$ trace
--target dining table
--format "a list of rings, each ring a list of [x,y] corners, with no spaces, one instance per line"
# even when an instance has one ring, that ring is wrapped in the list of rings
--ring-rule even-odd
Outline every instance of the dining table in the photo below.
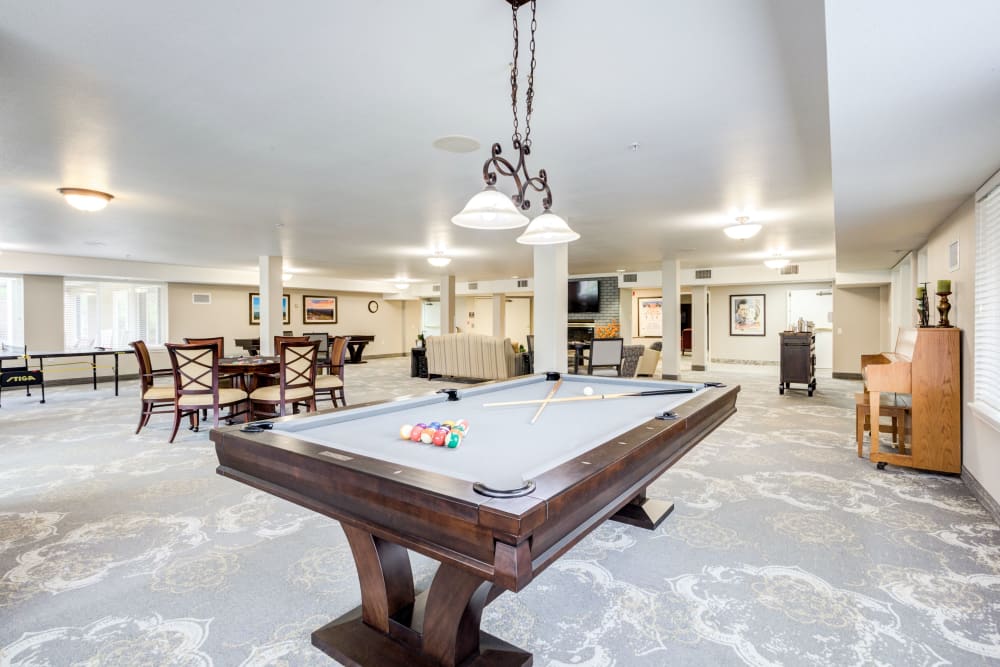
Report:
[[[280,371],[280,358],[276,356],[232,356],[230,357],[220,357],[218,364],[219,376],[230,375],[239,377],[241,386],[247,393],[251,393],[259,386],[271,384],[272,376]]]
[[[580,365],[583,363],[584,357],[584,351],[591,349],[591,343],[583,341],[570,341],[567,345],[568,350],[573,353],[573,374],[578,374]]]

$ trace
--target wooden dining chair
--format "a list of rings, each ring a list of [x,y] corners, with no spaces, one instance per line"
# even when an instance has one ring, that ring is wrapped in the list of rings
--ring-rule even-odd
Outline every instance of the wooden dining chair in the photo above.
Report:
[[[213,337],[199,338],[183,337],[184,343],[200,345],[207,344],[212,344],[216,345],[218,358],[224,357],[224,337]],[[242,388],[242,377],[238,374],[226,374],[224,373],[219,375],[220,388]],[[201,417],[207,419],[207,410],[203,410]]]
[[[148,423],[151,415],[159,413],[165,414],[174,412],[175,392],[173,384],[173,370],[169,368],[153,369],[150,354],[144,341],[140,340],[128,343],[135,353],[139,371],[140,385],[141,412],[136,434]],[[164,378],[160,385],[156,385],[156,378]]]
[[[344,374],[348,337],[344,336],[334,336],[330,342],[328,373],[317,376],[315,384],[317,400],[323,398],[324,394],[328,396],[335,408],[338,404],[347,405],[344,390]]]
[[[317,361],[318,369],[326,369],[329,373],[330,357],[330,335],[325,332],[319,332],[315,333],[304,333],[301,335],[309,340],[319,342]]]
[[[274,346],[273,349],[273,354],[276,356],[280,355],[280,344],[289,342],[293,343],[308,342],[311,340],[306,336],[294,336],[282,334],[283,335],[275,335],[273,339]]]
[[[170,356],[175,385],[174,421],[173,430],[169,441],[173,442],[182,418],[186,416],[192,420],[193,430],[197,431],[199,427],[199,410],[212,410],[214,418],[214,426],[218,428],[221,409],[225,407],[230,408],[225,417],[228,421],[247,412],[236,409],[249,398],[247,393],[241,389],[233,388],[220,388],[218,368],[218,347],[215,343],[197,344],[177,344],[167,343],[166,347]]]
[[[260,416],[284,416],[289,405],[296,414],[300,405],[305,405],[308,411],[316,410],[315,389],[318,341],[299,341],[281,342],[278,352],[280,360],[278,384],[255,389],[250,395],[251,420],[256,419]]]

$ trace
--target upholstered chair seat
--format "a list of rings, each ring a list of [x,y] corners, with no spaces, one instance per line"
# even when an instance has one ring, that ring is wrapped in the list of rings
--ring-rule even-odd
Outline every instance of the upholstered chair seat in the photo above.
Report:
[[[148,401],[158,401],[173,402],[175,394],[174,386],[166,387],[167,386],[157,387],[154,386],[147,389],[142,396],[143,400]]]
[[[317,390],[334,389],[343,387],[344,383],[342,379],[336,375],[318,375],[315,384]]]
[[[247,400],[248,396],[244,390],[235,388],[219,388],[218,393],[219,400],[218,401],[219,405],[227,405]],[[185,407],[203,407],[206,403],[206,399],[204,395],[190,394],[179,397],[178,405]],[[208,402],[212,402],[210,398]]]
[[[250,395],[251,400],[258,401],[279,402],[281,396],[280,389],[280,385],[271,385],[255,389]],[[310,387],[298,387],[300,388],[286,389],[285,394],[285,398],[286,402],[293,401],[307,400],[313,396],[314,392]]]

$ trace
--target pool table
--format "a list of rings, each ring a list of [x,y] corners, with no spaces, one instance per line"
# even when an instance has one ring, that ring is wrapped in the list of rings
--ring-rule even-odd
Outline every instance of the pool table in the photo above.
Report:
[[[549,403],[533,425],[538,403],[494,406],[490,404],[545,399],[559,378],[554,373],[461,387],[456,390],[273,420],[270,430],[246,432],[247,424],[211,430],[220,464],[217,472],[340,521],[351,547],[361,586],[361,606],[312,633],[313,644],[346,665],[531,665],[531,654],[479,630],[482,609],[504,591],[518,591],[608,517],[652,530],[669,512],[673,505],[646,497],[645,488],[733,413],[739,388],[565,374],[553,399],[575,399]],[[402,440],[399,433],[402,424],[462,419],[470,423],[467,435],[455,449]],[[438,560],[440,565],[427,592],[415,592],[407,548]],[[605,398],[600,396],[665,389],[684,393]],[[594,396],[584,398],[588,385]]]

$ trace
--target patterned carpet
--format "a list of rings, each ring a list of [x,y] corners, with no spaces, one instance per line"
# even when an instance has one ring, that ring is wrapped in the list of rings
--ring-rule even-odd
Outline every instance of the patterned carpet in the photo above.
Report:
[[[656,532],[607,522],[519,594],[504,594],[485,612],[484,629],[535,653],[535,665],[604,667],[614,665],[1000,665],[1000,529],[957,478],[890,469],[880,472],[854,454],[852,397],[858,383],[823,379],[812,399],[798,391],[779,397],[775,369],[689,373],[684,379],[718,379],[742,385],[737,414],[653,486],[650,495],[674,500],[678,508]],[[138,436],[133,435],[138,412],[135,383],[124,384],[121,397],[83,387],[52,389],[44,406],[16,392],[4,393],[0,424],[0,665],[331,665],[309,642],[309,632],[360,603],[353,563],[339,524],[215,475],[216,458],[206,433],[185,431],[169,446],[169,416],[159,416]],[[386,359],[347,368],[348,399],[353,402],[426,391],[443,383],[410,379],[407,359]],[[414,555],[414,571],[425,586],[434,568],[430,561]]]

